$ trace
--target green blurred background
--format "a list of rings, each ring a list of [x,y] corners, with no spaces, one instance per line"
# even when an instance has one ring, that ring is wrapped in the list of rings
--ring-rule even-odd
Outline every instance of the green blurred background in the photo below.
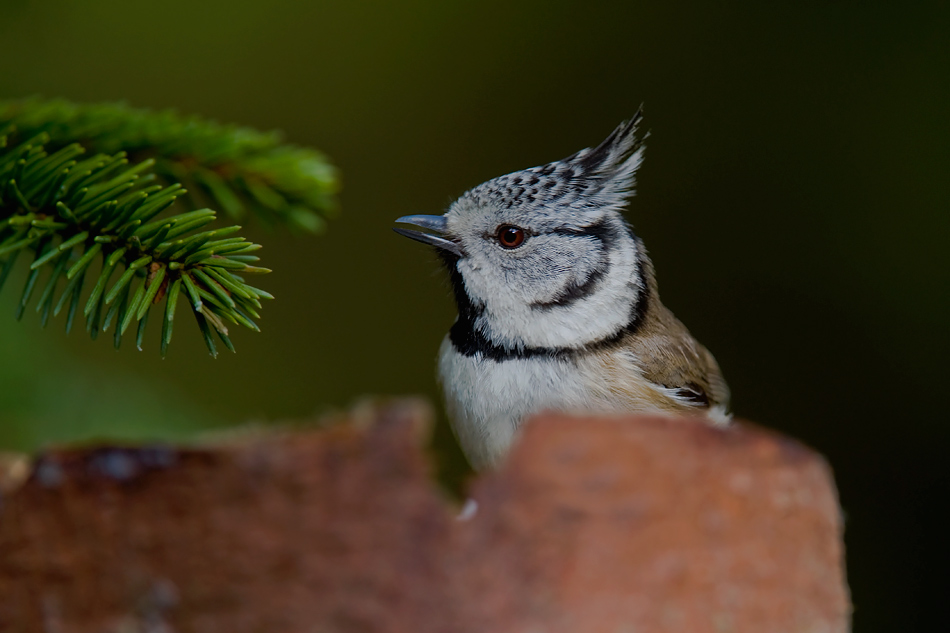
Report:
[[[422,394],[437,401],[433,357],[456,312],[433,253],[390,232],[393,219],[406,213],[440,213],[458,194],[488,178],[560,158],[599,141],[644,102],[649,150],[629,217],[652,252],[664,301],[716,355],[733,389],[735,413],[802,439],[828,456],[836,474],[847,523],[847,554],[856,632],[933,630],[947,585],[937,559],[946,553],[943,507],[950,498],[946,464],[950,294],[950,178],[950,7],[949,3],[762,2],[439,2],[180,1],[0,1],[0,98],[38,94],[84,101],[125,100],[136,106],[169,108],[286,133],[288,140],[326,150],[343,172],[342,213],[322,238],[296,237],[247,222],[247,237],[264,244],[263,263],[277,271],[259,283],[278,297],[264,309],[263,334],[242,331],[235,338],[239,354],[210,359],[194,327],[179,327],[168,360],[159,360],[157,330],[143,353],[62,331],[62,319],[42,334],[35,316],[13,321],[13,290],[0,297],[0,449],[24,449],[89,437],[179,438],[197,429],[250,421],[301,418],[348,405],[364,394]],[[449,480],[464,472],[443,418],[436,445]]]

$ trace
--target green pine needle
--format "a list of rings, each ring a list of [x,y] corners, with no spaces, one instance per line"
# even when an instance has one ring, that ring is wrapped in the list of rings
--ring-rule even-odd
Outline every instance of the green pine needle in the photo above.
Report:
[[[136,347],[142,348],[147,319],[153,307],[166,301],[157,314],[162,314],[161,352],[164,357],[172,337],[174,314],[181,291],[185,291],[211,355],[218,354],[211,330],[233,351],[225,321],[259,331],[255,321],[261,298],[270,299],[270,294],[246,284],[236,273],[266,272],[245,255],[261,247],[233,234],[241,227],[200,231],[217,218],[212,210],[202,209],[166,216],[159,215],[186,192],[177,182],[167,186],[153,185],[148,171],[153,161],[131,164],[124,152],[85,158],[85,148],[76,142],[52,151],[47,149],[51,137],[46,131],[36,132],[37,119],[22,132],[5,125],[0,115],[0,290],[23,251],[33,255],[15,315],[19,319],[35,294],[40,294],[36,307],[43,325],[66,308],[66,327],[69,332],[82,302],[87,331],[92,338],[114,326],[114,345],[119,348],[123,334],[136,322]],[[76,123],[75,136],[96,138],[96,130]],[[172,121],[163,115],[151,115],[162,126]],[[87,279],[93,280],[85,302],[81,301]],[[217,156],[234,156],[222,150]]]
[[[166,184],[181,182],[190,193],[192,207],[211,202],[232,218],[243,218],[249,211],[268,224],[284,224],[310,233],[319,233],[336,209],[335,197],[339,187],[337,172],[324,155],[314,150],[284,144],[277,133],[267,133],[167,111],[158,112],[133,108],[121,103],[75,104],[61,99],[0,100],[0,133],[8,126],[15,126],[24,138],[45,134],[49,138],[43,141],[56,160],[25,165],[35,183],[19,190],[32,200],[40,190],[49,195],[52,179],[59,178],[74,192],[89,186],[82,208],[75,209],[68,197],[60,197],[78,215],[108,200],[120,199],[120,207],[111,211],[113,218],[126,212],[137,171],[153,170]],[[97,156],[83,160],[74,142],[80,142]],[[66,177],[60,169],[71,164],[77,168]],[[135,168],[125,169],[126,161],[139,164]]]

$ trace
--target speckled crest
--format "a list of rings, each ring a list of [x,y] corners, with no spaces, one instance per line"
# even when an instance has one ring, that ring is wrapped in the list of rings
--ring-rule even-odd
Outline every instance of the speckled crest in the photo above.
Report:
[[[562,160],[504,175],[485,182],[466,192],[457,202],[463,206],[491,207],[501,210],[516,208],[529,214],[549,215],[553,212],[562,213],[566,209],[578,212],[588,210],[620,210],[633,192],[635,173],[642,161],[643,138],[637,138],[637,126],[643,115],[638,112],[631,120],[620,125],[597,147],[584,149]]]

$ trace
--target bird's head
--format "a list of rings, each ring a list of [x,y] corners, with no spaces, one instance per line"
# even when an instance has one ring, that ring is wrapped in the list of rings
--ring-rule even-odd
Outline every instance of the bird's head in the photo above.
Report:
[[[597,147],[582,150],[565,159],[492,179],[461,195],[443,216],[418,215],[401,217],[396,221],[428,229],[431,233],[395,228],[400,234],[437,247],[451,273],[460,315],[452,334],[478,338],[480,344],[508,350],[578,348],[614,335],[643,313],[648,287],[646,253],[621,214],[634,188],[634,177],[643,157],[642,139],[636,135],[639,113],[631,121],[623,123]]]

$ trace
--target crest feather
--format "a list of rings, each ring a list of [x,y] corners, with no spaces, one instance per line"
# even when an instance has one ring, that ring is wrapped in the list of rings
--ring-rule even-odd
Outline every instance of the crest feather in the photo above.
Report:
[[[594,148],[586,148],[564,159],[494,178],[466,192],[461,199],[502,208],[516,207],[528,213],[550,214],[557,209],[571,208],[575,212],[595,210],[620,212],[633,191],[635,174],[642,161],[644,148],[643,140],[647,136],[638,137],[637,127],[642,118],[642,111],[638,110],[630,120],[622,123],[602,142]]]
[[[583,149],[563,161],[576,167],[588,178],[600,182],[601,186],[599,193],[603,196],[618,196],[623,200],[633,192],[635,174],[643,160],[644,140],[646,135],[639,137],[637,133],[639,124],[642,119],[642,108],[628,121],[623,122],[602,142],[594,148]]]

